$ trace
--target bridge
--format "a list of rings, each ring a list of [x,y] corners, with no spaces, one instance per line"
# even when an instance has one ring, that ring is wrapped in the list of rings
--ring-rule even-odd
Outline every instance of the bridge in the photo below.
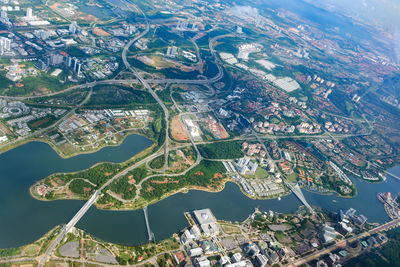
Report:
[[[149,224],[148,215],[148,210],[146,205],[143,209],[144,215],[145,217],[145,221],[148,235],[149,241],[154,241],[155,239],[154,233],[152,232]]]
[[[65,234],[71,231],[72,229],[78,222],[89,209],[95,202],[99,196],[101,191],[97,190],[85,204],[75,215],[68,223],[64,228],[65,228]]]
[[[87,202],[82,207],[75,215],[61,230],[55,239],[50,245],[45,252],[45,254],[40,258],[38,266],[40,267],[44,266],[44,265],[55,249],[62,240],[72,229],[95,202],[101,193],[100,189],[95,191],[95,192]]]
[[[288,182],[284,183],[287,185],[296,196],[303,204],[304,206],[308,208],[311,213],[315,213],[314,212],[313,208],[309,204],[305,198],[302,192],[300,187],[297,183],[295,184],[294,185]]]

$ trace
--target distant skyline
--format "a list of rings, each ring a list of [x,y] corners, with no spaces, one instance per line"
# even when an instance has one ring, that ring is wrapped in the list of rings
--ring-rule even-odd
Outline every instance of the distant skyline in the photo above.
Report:
[[[393,37],[393,50],[397,59],[397,62],[400,62],[400,0],[326,0],[319,0],[318,2],[314,0],[304,0],[307,2],[320,7],[333,11],[343,13],[350,16],[359,18],[365,21],[371,21],[375,24],[379,25]]]

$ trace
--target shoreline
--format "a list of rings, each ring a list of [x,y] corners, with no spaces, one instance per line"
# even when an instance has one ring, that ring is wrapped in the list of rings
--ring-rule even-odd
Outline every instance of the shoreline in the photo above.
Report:
[[[280,197],[288,196],[293,193],[289,190],[282,194],[264,198],[258,197],[253,197],[245,193],[239,184],[234,181],[230,179],[223,179],[221,186],[214,190],[203,188],[195,187],[197,186],[186,188],[182,188],[171,192],[164,195],[159,199],[152,200],[148,202],[143,203],[143,199],[140,199],[137,201],[139,205],[125,208],[107,208],[101,207],[97,202],[93,205],[99,210],[112,211],[133,211],[141,209],[145,206],[153,205],[170,197],[179,193],[187,194],[191,191],[199,191],[211,193],[218,193],[222,192],[225,188],[227,183],[230,182],[238,186],[243,195],[252,200],[268,200],[277,199]],[[72,200],[87,201],[87,199],[81,198],[65,198],[47,199],[43,198],[43,199],[36,197],[31,191],[37,183],[36,183],[29,188],[30,195],[36,200],[48,202],[60,200]]]
[[[34,187],[40,183],[43,183],[44,180],[49,177],[53,175],[60,174],[66,174],[66,173],[66,172],[56,172],[49,175],[48,176],[37,181],[30,186],[28,190],[31,197],[37,200],[42,201],[49,202],[57,200],[80,200],[87,201],[87,199],[81,198],[60,198],[50,199],[40,198],[35,195],[32,191]],[[130,163],[138,158],[148,156],[151,152],[153,149],[155,145],[154,141],[150,146],[139,152],[127,160],[120,163],[114,163],[117,164],[125,165]],[[97,166],[101,164],[108,163],[110,162],[102,161],[104,162],[98,162],[93,165],[92,165],[87,168],[73,172],[67,172],[68,174],[73,174],[88,170]]]
[[[70,154],[65,154],[61,152],[61,150],[56,147],[55,144],[47,139],[44,139],[36,137],[29,138],[16,143],[14,146],[6,146],[4,150],[0,150],[0,155],[7,152],[27,144],[31,142],[39,142],[44,143],[48,145],[63,159],[68,159],[76,156],[88,154],[95,153],[103,149],[103,148],[120,146],[125,140],[128,136],[135,135],[141,136],[146,138],[150,140],[154,143],[154,140],[151,139],[143,134],[136,132],[131,131],[123,135],[122,139],[115,144],[109,144],[101,146],[93,150],[75,152]]]

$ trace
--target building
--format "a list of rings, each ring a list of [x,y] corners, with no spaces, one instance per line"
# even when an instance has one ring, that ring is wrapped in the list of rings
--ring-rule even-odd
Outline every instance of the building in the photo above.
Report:
[[[2,10],[1,13],[0,18],[0,22],[7,25],[11,26],[12,24],[9,19],[8,16],[7,12],[6,10]]]
[[[240,253],[236,253],[232,255],[231,260],[233,263],[236,263],[241,261],[242,259],[242,255]]]
[[[184,244],[185,244],[191,241],[200,239],[201,236],[199,228],[195,225],[189,230],[185,230],[184,232],[181,236],[181,243]]]
[[[336,254],[329,254],[328,258],[328,262],[332,264],[333,265],[338,262],[340,261],[340,257]]]
[[[7,11],[3,10],[1,12],[1,17],[0,15],[1,19],[8,19],[8,16]]]
[[[253,257],[253,256],[258,254],[260,251],[259,247],[255,244],[254,243],[250,243],[245,246],[244,246],[243,250],[249,257]]]
[[[76,76],[80,76],[81,74],[82,63],[76,58],[74,57],[67,56],[65,62],[65,63],[70,69],[78,75]]]
[[[78,63],[77,65],[77,69],[76,67],[75,71],[78,77],[79,76],[81,75],[81,69],[82,63]]]
[[[202,255],[203,251],[201,247],[196,247],[198,248],[193,248],[188,251],[188,254],[190,257],[194,257]]]
[[[72,62],[73,59],[71,58],[73,57],[67,56],[65,60],[65,63],[67,67],[71,68],[73,63]]]
[[[7,142],[8,140],[8,138],[5,134],[4,136],[0,136],[0,143]]]
[[[64,61],[64,56],[58,53],[51,53],[49,56],[47,61],[48,65],[52,66],[62,64]]]
[[[11,40],[5,37],[0,37],[0,55],[3,55],[5,52],[9,52],[11,49]]]
[[[178,52],[178,48],[175,46],[171,46],[173,47],[168,47],[166,54],[167,57],[174,58],[177,56]]]
[[[220,262],[221,266],[225,266],[226,265],[231,264],[230,258],[228,256],[224,255],[220,257],[219,264]]]
[[[220,231],[219,225],[218,224],[210,209],[203,209],[201,210],[197,210],[193,211],[193,213],[198,224],[203,232],[206,236],[210,236],[217,235]]]
[[[197,257],[195,261],[196,265],[196,266],[201,267],[210,267],[210,261],[205,257],[199,257],[198,259]]]
[[[255,258],[255,260],[256,266],[261,267],[265,267],[268,263],[268,259],[265,255],[261,254],[257,254]]]
[[[270,249],[267,249],[266,252],[266,257],[268,258],[269,262],[270,265],[275,264],[279,262],[279,255],[274,251]]]
[[[26,19],[28,20],[32,20],[33,19],[33,15],[32,8],[30,8],[28,7],[26,11]]]
[[[245,157],[235,161],[235,167],[238,172],[243,175],[250,174],[250,175],[254,175],[258,167],[258,164],[254,162],[253,162],[249,159],[251,158]]]
[[[367,219],[364,215],[360,214],[362,215],[354,216],[353,220],[354,224],[358,226],[358,227],[362,227],[365,223],[367,220]]]
[[[349,223],[350,222],[346,219],[345,219],[340,222],[339,223],[339,231],[342,235],[346,235],[348,233],[352,233],[353,231],[352,227],[348,225]]]
[[[324,244],[329,243],[335,240],[336,236],[335,229],[327,225],[325,225],[322,229],[322,237]]]
[[[48,70],[48,66],[47,65],[43,60],[39,59],[35,65],[35,68],[36,66],[39,70],[46,71]]]
[[[316,266],[319,267],[328,267],[328,264],[322,260],[321,260],[319,261],[318,261]]]
[[[76,34],[78,29],[78,26],[76,21],[72,21],[72,22],[69,26],[69,33],[72,34]]]
[[[243,260],[241,261],[225,265],[225,267],[246,267],[246,266],[248,267],[253,266],[248,264],[249,262]]]

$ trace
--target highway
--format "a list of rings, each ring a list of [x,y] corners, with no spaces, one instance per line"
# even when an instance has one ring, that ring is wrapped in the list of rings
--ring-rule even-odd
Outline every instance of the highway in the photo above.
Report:
[[[37,96],[0,96],[0,98],[11,100],[26,100],[38,98],[43,97],[49,97],[61,94],[80,89],[87,88],[92,88],[97,85],[110,84],[125,84],[134,83],[136,84],[145,82],[147,84],[163,84],[167,83],[176,84],[209,84],[219,81],[223,76],[223,70],[220,62],[217,56],[214,48],[215,42],[219,39],[234,36],[231,34],[227,34],[219,36],[212,38],[209,42],[209,47],[211,52],[215,59],[216,64],[218,69],[218,74],[210,79],[145,79],[141,77],[137,77],[137,71],[132,67],[130,65],[127,59],[127,53],[132,45],[134,43],[148,33],[150,26],[149,22],[145,14],[141,10],[136,8],[141,12],[145,18],[146,22],[146,29],[134,38],[130,40],[124,48],[123,47],[122,56],[123,62],[126,68],[130,70],[135,74],[138,79],[125,79],[121,80],[113,79],[104,80],[89,82],[83,84],[72,86],[63,90]]]
[[[102,190],[114,180],[128,172],[132,168],[128,168],[116,175],[106,183],[98,190],[97,190],[85,204],[66,225],[60,232],[54,241],[50,245],[43,256],[40,258],[38,266],[43,266],[61,241],[64,237],[76,224],[96,201]],[[146,30],[136,37],[129,42],[124,48],[122,53],[122,57],[126,68],[130,70],[134,73],[137,78],[150,93],[157,101],[163,109],[165,115],[166,121],[168,126],[169,114],[168,110],[164,104],[158,96],[152,89],[150,86],[133,67],[132,68],[126,58],[126,53],[131,45],[147,33],[149,29],[149,25],[146,17],[144,13],[142,12],[146,19]],[[168,153],[168,129],[167,127],[166,132],[167,137],[165,145],[166,152]],[[88,87],[92,87],[99,83],[94,82],[93,83],[89,83],[81,86]],[[149,239],[152,239],[151,231],[148,225],[147,215],[146,218],[146,222],[148,227],[149,235]],[[92,92],[92,88],[89,95],[79,106],[83,105],[89,99]],[[77,109],[75,108],[65,115],[69,115]],[[145,159],[147,160],[152,157],[150,157]],[[130,167],[136,166],[136,164]]]
[[[51,93],[41,95],[31,96],[0,96],[0,98],[10,100],[14,100],[19,101],[33,99],[43,97],[50,97],[80,89],[93,87],[97,85],[112,84],[138,84],[142,82],[136,79],[125,79],[121,80],[115,79],[110,79],[108,80],[102,80],[98,81],[90,82],[83,84],[72,86],[66,89]],[[150,84],[162,84],[166,83],[183,84],[208,84],[219,79],[219,75],[218,75],[210,79],[196,79],[192,80],[188,79],[189,80],[183,79],[146,79],[145,81]]]
[[[126,57],[126,54],[132,44],[137,40],[148,33],[150,26],[147,18],[144,12],[138,8],[143,15],[145,19],[146,23],[146,27],[145,31],[141,33],[141,34],[130,41],[128,43],[124,48],[122,53],[122,57],[125,67],[131,71],[136,77],[144,87],[152,96],[162,108],[164,113],[165,127],[165,138],[164,149],[165,161],[164,170],[166,165],[167,167],[168,165],[169,143],[169,112],[167,108],[163,102],[149,84],[140,74],[135,68],[131,66]]]

